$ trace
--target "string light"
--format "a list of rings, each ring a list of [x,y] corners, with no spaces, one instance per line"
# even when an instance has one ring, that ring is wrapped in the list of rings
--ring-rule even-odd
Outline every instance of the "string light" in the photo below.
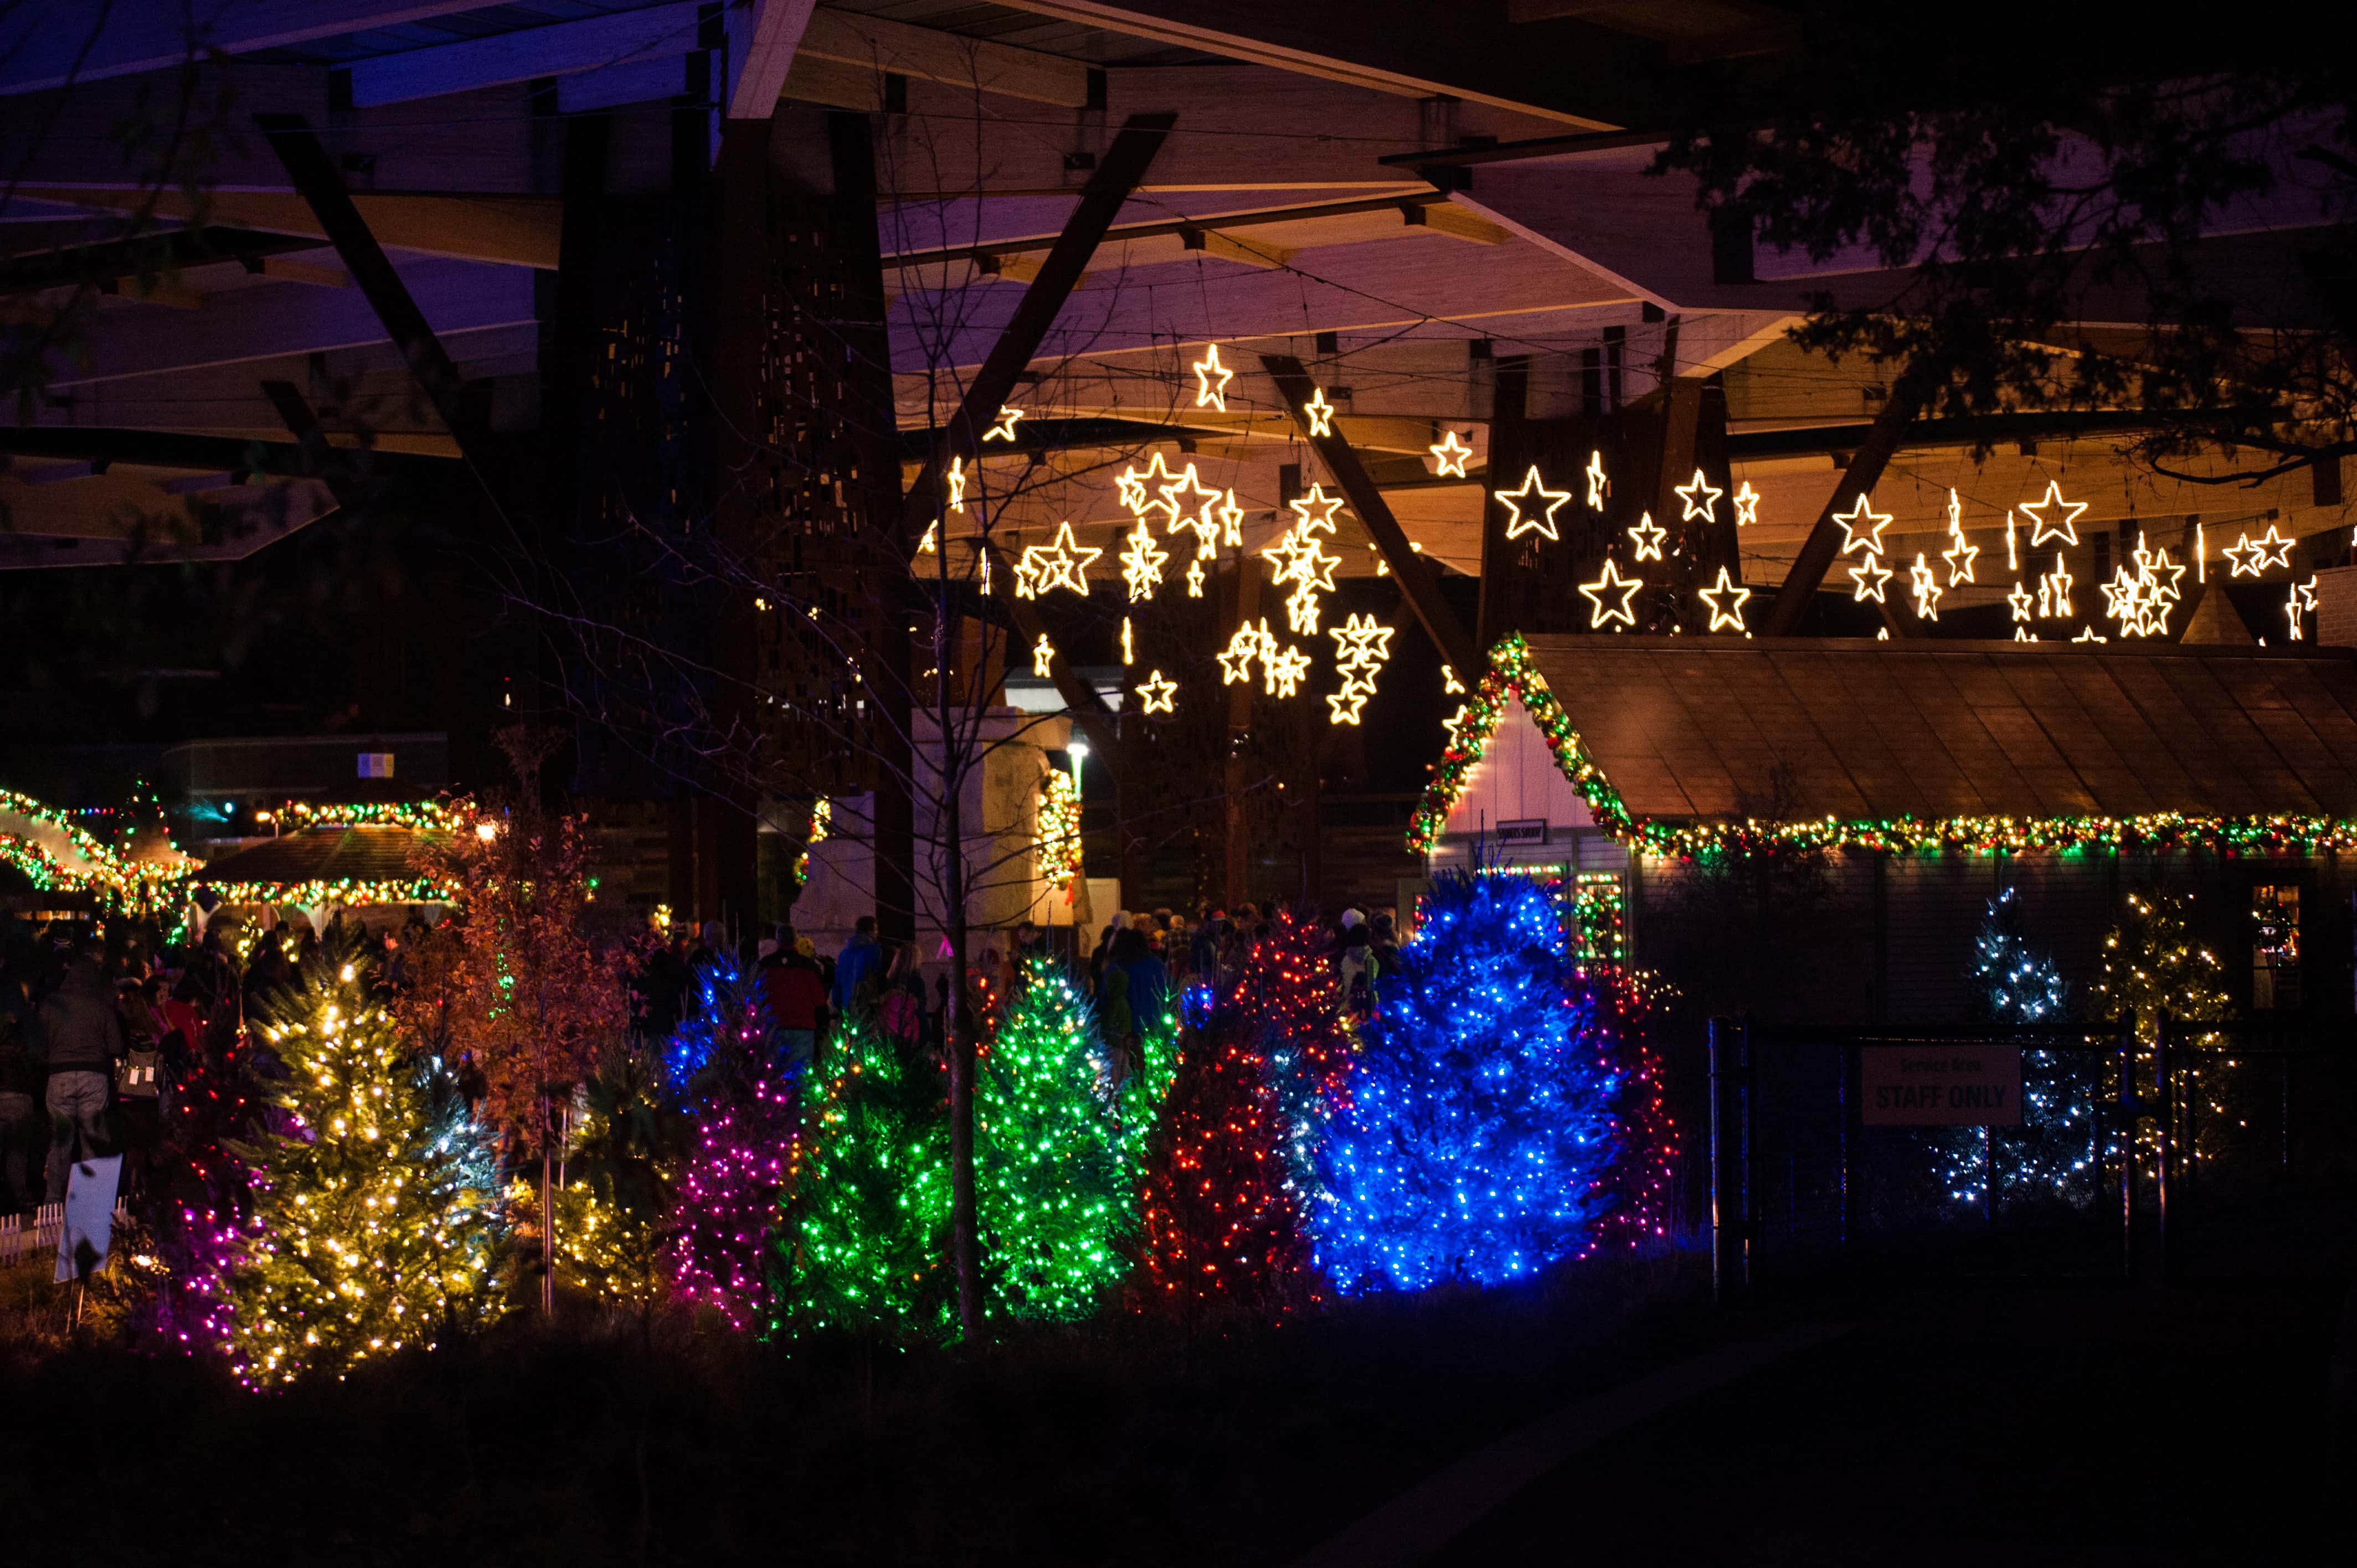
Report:
[[[1135,663],[1135,653],[1132,619],[1125,615],[1121,624],[1121,641],[1122,661],[1125,667]]]
[[[1715,585],[1698,590],[1698,596],[1710,610],[1709,632],[1726,630],[1740,633],[1747,631],[1744,620],[1744,606],[1753,591],[1733,582],[1729,569],[1722,564]]]
[[[1220,526],[1214,510],[1224,493],[1203,484],[1199,477],[1196,465],[1189,462],[1182,472],[1162,486],[1160,492],[1168,513],[1168,532],[1175,532],[1183,527],[1194,529],[1200,541],[1199,555],[1211,555]]]
[[[1353,690],[1346,686],[1342,691],[1327,694],[1325,699],[1329,706],[1329,725],[1360,725],[1361,711],[1368,697],[1368,693]]]
[[[2075,643],[2107,643],[2109,639],[2095,632],[2092,625],[2083,626],[2080,634],[2070,640]]]
[[[1044,769],[1034,799],[1039,876],[1049,887],[1064,887],[1081,872],[1082,862],[1082,811],[1081,796],[1071,775],[1058,768]]]
[[[1141,713],[1150,716],[1157,714],[1168,714],[1174,713],[1175,695],[1178,688],[1178,683],[1167,679],[1159,669],[1155,669],[1147,681],[1135,688],[1141,700]]]
[[[1449,664],[1444,663],[1441,667],[1445,694],[1463,694],[1467,690]]]
[[[1306,495],[1288,503],[1289,510],[1293,510],[1299,520],[1296,526],[1305,536],[1312,530],[1321,530],[1329,534],[1336,532],[1335,513],[1344,506],[1344,497],[1327,495],[1320,483],[1313,483]]]
[[[1308,656],[1291,646],[1275,647],[1271,639],[1264,643],[1262,660],[1265,691],[1269,695],[1288,698],[1297,694],[1300,682],[1307,673],[1311,662]]]
[[[1706,523],[1715,522],[1715,502],[1725,493],[1723,489],[1708,485],[1704,470],[1697,467],[1689,485],[1673,488],[1673,493],[1680,498],[1684,507],[1681,521],[1691,521],[1699,518]]]
[[[1256,628],[1251,621],[1240,625],[1232,636],[1225,649],[1216,656],[1222,669],[1223,685],[1250,682],[1254,660],[1264,660],[1274,651],[1275,644],[1265,617]]]
[[[1937,606],[1943,591],[1938,580],[1937,574],[1929,566],[1924,553],[1920,551],[1913,564],[1910,569],[1910,584],[1917,616],[1934,622],[1938,619]]]
[[[1943,554],[1943,560],[1948,564],[1948,585],[1975,582],[1975,565],[1979,549],[1967,542],[1962,527],[1960,496],[1952,488],[1947,509],[1947,518],[1952,544]]]
[[[2018,623],[2030,622],[2035,600],[2022,583],[2017,579],[2007,596],[2011,611],[2012,620]]]
[[[1233,489],[1230,489],[1225,493],[1217,513],[1222,527],[1221,544],[1225,547],[1241,548],[1243,542],[1240,525],[1246,512],[1238,502]]]
[[[1079,543],[1070,521],[1060,523],[1058,536],[1052,546],[1026,546],[1022,567],[1034,585],[1033,596],[1061,587],[1084,598],[1088,596],[1087,567],[1105,553],[1103,549],[1084,546]]]
[[[963,467],[962,455],[953,457],[946,477],[947,498],[949,509],[963,511],[964,508],[964,499],[968,485],[968,477]],[[1012,427],[1010,423],[1010,440]]]
[[[1461,441],[1457,432],[1446,429],[1440,441],[1432,444],[1428,449],[1436,462],[1436,477],[1467,478],[1466,463],[1474,454],[1474,448]]]
[[[1870,552],[1863,557],[1860,564],[1847,571],[1856,585],[1853,596],[1855,602],[1863,602],[1870,598],[1877,602],[1884,602],[1886,585],[1894,573],[1881,565],[1878,555]]]
[[[1832,513],[1832,520],[1843,527],[1845,535],[1839,554],[1845,555],[1863,550],[1870,558],[1883,553],[1882,531],[1893,521],[1892,515],[1874,512],[1866,493],[1859,493],[1848,513]]]
[[[1762,498],[1747,478],[1740,484],[1732,499],[1735,510],[1736,521],[1738,528],[1758,523],[1758,510]]]
[[[1189,563],[1185,577],[1189,597],[1199,599],[1202,597],[1205,577],[1204,565],[1200,558]]]
[[[2074,613],[2068,595],[2074,579],[2067,571],[2061,554],[2058,551],[2053,571],[2040,575],[2038,599],[2039,614],[2042,618],[2067,619]]]
[[[1666,531],[1652,522],[1649,513],[1642,513],[1639,523],[1625,530],[1634,544],[1634,559],[1641,561],[1649,559],[1659,561],[1663,559],[1662,545],[1666,537]]]
[[[1591,602],[1591,629],[1599,629],[1608,623],[1616,621],[1631,628],[1636,624],[1632,605],[1633,596],[1642,585],[1641,578],[1623,576],[1620,572],[1616,562],[1607,556],[1600,576],[1595,581],[1579,585],[1579,592]],[[1619,595],[1619,604],[1608,607],[1605,600],[1615,594]]]
[[[1590,457],[1583,472],[1587,482],[1586,503],[1590,510],[1602,510],[1609,492],[1608,477],[1602,462],[1600,450],[1592,449]]]
[[[1024,415],[1023,409],[1004,405],[999,409],[996,421],[982,438],[985,442],[992,440],[1004,440],[1012,445],[1016,440],[1015,432],[1017,424]]]
[[[2258,577],[2269,565],[2290,567],[2290,553],[2296,540],[2279,535],[2274,523],[2270,522],[2264,536],[2254,541],[2245,531],[2236,544],[2220,553],[2233,564],[2233,575]]]
[[[1222,364],[1217,343],[1207,345],[1204,357],[1194,363],[1192,368],[1199,382],[1195,406],[1214,408],[1222,413],[1227,411],[1224,392],[1234,372]]]
[[[1162,581],[1163,569],[1169,553],[1162,549],[1141,519],[1127,539],[1120,559],[1130,603],[1150,601]]]
[[[1335,645],[1336,670],[1342,678],[1341,691],[1329,696],[1329,725],[1359,725],[1364,702],[1376,691],[1376,674],[1390,657],[1389,642],[1394,628],[1377,622],[1371,613],[1348,615],[1343,625],[1328,631]]]
[[[2007,518],[2006,537],[2008,570],[2018,575],[2021,569],[2018,556],[2017,526],[2013,512],[2008,510]]]
[[[1534,464],[1530,468],[1521,488],[1515,490],[1494,490],[1493,494],[1497,500],[1505,505],[1512,515],[1506,532],[1506,538],[1511,540],[1534,529],[1549,540],[1559,540],[1554,515],[1572,497],[1569,491],[1556,492],[1545,488],[1537,467]],[[1525,512],[1523,502],[1533,500],[1544,503],[1544,512]]]
[[[937,554],[941,521],[937,519],[930,522],[919,546],[918,554]],[[767,605],[757,599],[757,605],[765,609]]]
[[[2018,510],[2032,520],[2034,527],[2029,545],[2034,550],[2052,538],[2074,546],[2079,543],[2074,522],[2088,508],[2088,503],[2064,501],[2057,481],[2050,480],[2045,495],[2040,501],[2020,503]],[[2050,510],[2058,514],[2051,518],[2044,514]]]
[[[1048,635],[1042,631],[1032,651],[1033,671],[1036,678],[1045,679],[1051,677],[1056,655]]]
[[[1324,388],[1318,387],[1314,390],[1313,398],[1303,406],[1310,437],[1329,437],[1333,435],[1332,419],[1336,410],[1327,398]]]

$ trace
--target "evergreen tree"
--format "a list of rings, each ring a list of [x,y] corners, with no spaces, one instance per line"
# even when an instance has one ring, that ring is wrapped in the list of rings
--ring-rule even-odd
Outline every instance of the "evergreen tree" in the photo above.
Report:
[[[1955,1129],[1936,1138],[1941,1180],[1952,1198],[1969,1205],[1984,1202],[1992,1173],[1999,1195],[2021,1197],[2056,1197],[2082,1206],[2095,1197],[2093,1083],[2083,1055],[2031,1048],[2023,1055],[2023,1123],[2019,1131]],[[2013,1026],[2060,1023],[2068,1013],[2069,986],[2052,961],[2028,943],[2018,889],[2008,888],[1987,903],[1985,921],[1977,938],[1969,1015],[1972,1022]]]
[[[1454,1278],[1488,1284],[1525,1276],[1585,1249],[1606,1200],[1601,1186],[1615,1147],[1610,1110],[1616,1086],[1587,988],[1568,983],[1560,911],[1545,891],[1520,875],[1458,874],[1441,878],[1426,895],[1416,934],[1384,985],[1383,1005],[1351,1075],[1349,1102],[1333,1115],[1317,1149],[1321,1199],[1311,1212],[1319,1264],[1346,1291],[1424,1288]]]
[[[1134,1021],[1138,1033],[1138,1061],[1113,1091],[1116,1147],[1132,1175],[1133,1185],[1178,1070],[1179,1044],[1178,997],[1167,993],[1163,1007],[1153,1015],[1134,1011]]]
[[[905,1060],[867,1013],[856,1013],[839,1022],[823,1050],[802,1117],[802,1135],[788,1176],[785,1218],[771,1261],[774,1314],[796,1327],[845,1327],[869,1332],[938,1334],[947,1329],[955,1286],[947,1251],[950,1187],[945,1071],[928,1057]]]
[[[2007,888],[1987,903],[1985,921],[1976,941],[1974,987],[1969,1004],[1972,1022],[2024,1025],[2059,1021],[2067,1012],[2068,986],[2051,961],[2029,948],[2024,936],[2018,889]]]
[[[1017,1316],[1071,1320],[1087,1315],[1125,1266],[1120,1245],[1135,1225],[1136,1195],[1119,1151],[1108,1098],[1109,1079],[1091,1004],[1059,961],[1044,956],[1031,958],[979,1068],[976,1089],[977,1206],[987,1277],[997,1309]]]
[[[2233,1123],[2239,1063],[2221,1047],[2222,1036],[2200,1030],[2199,1024],[2232,1020],[2222,963],[2197,939],[2190,925],[2191,895],[2158,892],[2129,895],[2123,918],[2105,940],[2101,972],[2091,989],[2091,1015],[2109,1023],[2132,1024],[2137,1046],[2135,1067],[2136,1092],[2148,1096],[2156,1088],[2159,1016],[2169,1016],[2178,1105],[2197,1110],[2195,1145],[2179,1153],[2195,1162],[2218,1156],[2225,1130]],[[2149,1162],[2158,1151],[2158,1127],[2147,1118],[2138,1122],[2136,1143],[2138,1157]],[[2115,1137],[2109,1147],[2114,1158],[2122,1155]]]
[[[189,1351],[217,1348],[228,1340],[230,1316],[227,1278],[252,1210],[251,1173],[231,1145],[252,1139],[260,1106],[253,1082],[252,1050],[242,1031],[225,1026],[189,1044],[186,1069],[169,1101],[164,1125],[159,1191],[149,1219],[162,1271],[155,1301],[154,1329],[167,1345]]]
[[[677,1262],[675,1167],[684,1160],[685,1122],[656,1092],[660,1069],[651,1056],[625,1052],[585,1085],[575,1099],[560,1181],[556,1187],[558,1275],[565,1283],[608,1305],[647,1309],[671,1297]],[[510,1202],[520,1230],[538,1231],[539,1188],[533,1180],[516,1179],[510,1187]]]
[[[1260,1051],[1268,1060],[1287,1179],[1298,1198],[1306,1203],[1316,1184],[1313,1153],[1324,1119],[1340,1105],[1351,1072],[1354,1043],[1342,1010],[1343,996],[1330,960],[1331,940],[1324,926],[1282,910],[1270,918],[1266,933],[1254,941],[1250,959],[1226,1003],[1258,1036]]]
[[[361,1361],[490,1321],[500,1313],[503,1291],[496,1272],[503,1237],[494,1134],[477,1125],[441,1060],[409,1047],[363,983],[359,961],[307,963],[294,990],[262,1031],[284,1071],[264,1084],[264,1098],[278,1112],[258,1143],[231,1145],[254,1173],[253,1214],[230,1278],[229,1349],[237,1376],[256,1386],[289,1381],[307,1372],[342,1373]]]
[[[1604,1179],[1602,1212],[1596,1230],[1598,1244],[1638,1246],[1668,1239],[1674,1232],[1679,1131],[1666,1097],[1663,1065],[1652,1037],[1652,1019],[1674,993],[1655,975],[1600,959],[1575,965],[1571,983],[1584,990],[1592,1008],[1599,1054],[1614,1081],[1615,1149]]]

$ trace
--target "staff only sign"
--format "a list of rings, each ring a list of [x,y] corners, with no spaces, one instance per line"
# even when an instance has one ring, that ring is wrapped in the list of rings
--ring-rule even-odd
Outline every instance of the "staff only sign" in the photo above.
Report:
[[[2021,1052],[2019,1047],[1977,1043],[1862,1047],[1861,1054],[1862,1121],[1865,1125],[2017,1125],[2021,1123]]]

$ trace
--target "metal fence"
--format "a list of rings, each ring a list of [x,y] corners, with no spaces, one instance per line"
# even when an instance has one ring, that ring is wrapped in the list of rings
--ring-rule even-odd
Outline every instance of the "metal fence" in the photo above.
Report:
[[[1760,1284],[1842,1270],[2124,1279],[2236,1271],[2276,1229],[2296,1227],[2306,1205],[2324,1200],[2357,1169],[2357,1047],[2347,1026],[2190,1023],[2161,1017],[2142,1036],[2108,1026],[1855,1027],[1760,1025],[1721,1017],[1710,1025],[1710,1203],[1716,1283],[1722,1301]],[[1921,1053],[2020,1052],[2016,1124],[1921,1126],[1870,1125],[1866,1080],[1871,1053],[1892,1047]]]

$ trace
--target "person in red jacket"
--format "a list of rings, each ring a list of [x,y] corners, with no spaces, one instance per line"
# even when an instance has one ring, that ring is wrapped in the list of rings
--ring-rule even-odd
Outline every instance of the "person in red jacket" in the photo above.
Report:
[[[824,975],[815,960],[802,951],[791,926],[781,928],[774,960],[761,970],[757,982],[759,994],[780,1039],[782,1059],[790,1066],[805,1066],[813,1060],[818,1034],[826,1023],[827,990]]]

